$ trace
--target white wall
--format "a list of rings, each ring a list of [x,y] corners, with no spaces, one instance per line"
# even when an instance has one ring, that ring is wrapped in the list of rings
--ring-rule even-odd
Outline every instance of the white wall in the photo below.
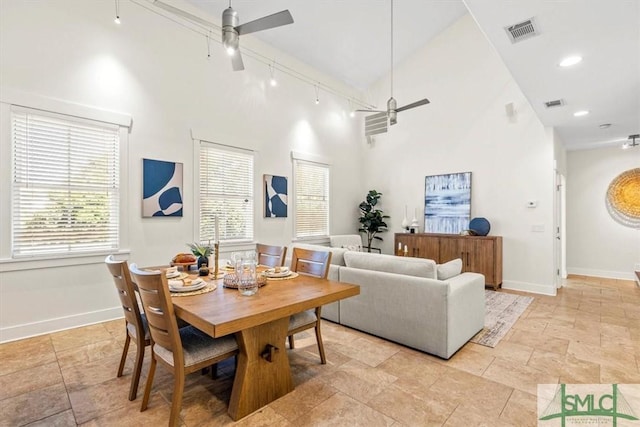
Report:
[[[504,287],[554,294],[553,277],[553,217],[554,149],[552,136],[541,124],[510,74],[471,17],[467,15],[450,27],[437,38],[395,69],[394,95],[400,107],[427,96],[432,104],[398,113],[398,123],[386,134],[377,136],[374,144],[367,147],[364,172],[366,185],[383,193],[383,208],[391,217],[389,222],[392,232],[399,232],[405,205],[409,208],[409,222],[417,208],[422,230],[424,221],[420,214],[424,208],[424,180],[427,175],[472,171],[472,217],[483,216],[491,222],[491,234],[503,236]],[[384,105],[389,97],[389,77],[370,88],[372,98],[378,106]],[[393,233],[384,233],[384,252],[392,253]],[[514,102],[516,117],[507,117],[504,106]],[[525,207],[528,200],[535,200],[538,206],[534,209]],[[533,233],[532,226],[540,226],[545,231]]]
[[[626,170],[640,167],[640,148],[625,150],[618,147],[591,150],[569,151],[567,157],[568,168],[567,187],[567,269],[570,274],[575,274],[633,280],[634,265],[640,262],[640,230],[624,226],[613,219],[607,211],[605,200],[607,190],[613,179]]]
[[[346,100],[321,92],[321,105],[314,105],[314,87],[280,73],[278,88],[268,86],[268,67],[245,56],[245,72],[232,72],[229,60],[219,44],[211,43],[212,58],[207,60],[206,39],[132,2],[120,2],[122,25],[113,24],[114,2],[98,0],[55,0],[34,2],[3,0],[0,4],[0,88],[10,88],[42,96],[130,114],[134,120],[129,139],[128,181],[122,184],[128,191],[128,218],[124,226],[130,236],[130,260],[146,266],[167,263],[175,253],[187,250],[186,243],[194,240],[194,191],[192,130],[222,144],[249,146],[256,150],[255,240],[275,244],[289,244],[292,238],[292,219],[266,219],[262,218],[261,180],[264,173],[289,176],[291,189],[292,168],[290,154],[292,150],[319,155],[331,161],[331,234],[353,233],[357,226],[357,206],[364,193],[361,177],[362,121],[348,118]],[[19,264],[0,259],[0,341],[122,316],[113,286],[100,257],[94,257],[93,262],[76,261],[81,265],[58,266],[58,262]],[[142,157],[184,162],[184,217],[142,219],[140,210]],[[353,91],[247,36],[242,43],[301,71],[346,93]],[[4,190],[0,196],[2,230],[7,230],[9,221],[9,192]],[[2,123],[3,142],[0,157],[10,156],[7,123]],[[9,235],[0,234],[0,253],[8,253]]]

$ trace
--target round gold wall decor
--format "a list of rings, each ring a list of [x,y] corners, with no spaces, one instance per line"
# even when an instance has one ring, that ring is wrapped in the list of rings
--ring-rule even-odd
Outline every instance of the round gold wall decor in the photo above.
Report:
[[[606,196],[606,202],[609,212],[614,219],[624,225],[635,228],[640,228],[640,168],[636,168],[624,172],[616,177],[609,185]]]

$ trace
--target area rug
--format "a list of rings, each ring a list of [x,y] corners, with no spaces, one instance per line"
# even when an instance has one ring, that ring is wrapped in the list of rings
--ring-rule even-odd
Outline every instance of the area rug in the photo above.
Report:
[[[533,297],[523,296],[493,291],[489,290],[485,290],[486,304],[485,326],[482,331],[475,335],[470,341],[484,346],[495,347],[506,334],[533,300]]]

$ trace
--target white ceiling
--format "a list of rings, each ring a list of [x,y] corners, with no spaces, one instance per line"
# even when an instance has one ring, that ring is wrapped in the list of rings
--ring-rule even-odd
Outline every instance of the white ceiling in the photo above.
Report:
[[[640,133],[640,0],[520,0],[516,1],[486,0],[430,0],[395,0],[394,5],[394,63],[400,62],[469,11],[504,61],[544,125],[555,127],[568,149],[588,148],[621,143],[631,134]],[[288,8],[294,18],[294,24],[253,34],[265,42],[356,88],[364,89],[390,72],[390,0],[234,0],[232,4],[242,23]],[[540,35],[516,44],[510,42],[503,28],[532,17],[536,19]],[[187,0],[211,15],[219,17],[229,3],[223,0]],[[584,57],[583,62],[571,68],[564,69],[557,66],[562,57],[578,53]],[[560,98],[565,101],[565,105],[555,109],[545,109],[544,102]],[[572,115],[576,110],[590,110],[590,115],[577,118]],[[598,128],[602,123],[612,123],[609,129]]]

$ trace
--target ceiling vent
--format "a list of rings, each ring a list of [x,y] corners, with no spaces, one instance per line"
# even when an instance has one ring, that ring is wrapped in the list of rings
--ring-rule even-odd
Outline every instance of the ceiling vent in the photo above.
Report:
[[[546,108],[550,108],[559,107],[564,105],[564,101],[561,99],[557,99],[559,100],[554,100],[545,102],[545,104]]]
[[[534,18],[531,18],[527,20],[513,25],[505,28],[509,38],[512,43],[516,43],[538,35],[539,34],[536,28]]]

